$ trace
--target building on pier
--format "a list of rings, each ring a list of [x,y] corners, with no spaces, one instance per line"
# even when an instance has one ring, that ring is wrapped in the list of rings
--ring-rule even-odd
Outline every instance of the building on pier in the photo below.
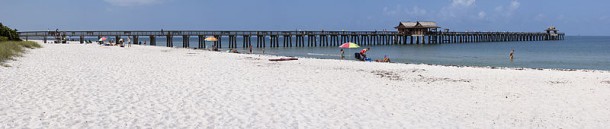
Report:
[[[547,35],[548,35],[547,39],[545,40],[559,40],[563,38],[563,35],[559,35],[561,34],[557,32],[560,30],[556,29],[556,27],[552,26],[549,27],[545,30]]]
[[[552,36],[557,36],[558,34],[558,30],[553,26],[548,27],[546,30],[545,30],[547,34],[551,35]]]
[[[394,28],[397,29],[399,33],[409,35],[418,36],[422,36],[427,34],[430,32],[436,32],[438,28],[440,28],[435,22],[423,21],[418,21],[414,22],[400,22],[399,25]]]

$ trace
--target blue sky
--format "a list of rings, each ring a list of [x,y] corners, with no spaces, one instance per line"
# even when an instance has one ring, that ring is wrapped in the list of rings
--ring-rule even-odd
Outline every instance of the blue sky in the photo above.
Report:
[[[569,35],[610,35],[610,10],[607,6],[610,2],[606,0],[589,0],[585,1],[563,0],[391,0],[0,0],[0,22],[20,30],[45,30],[58,28],[63,30],[171,30],[177,29],[184,30],[330,30],[376,30],[391,29],[401,21],[436,21],[441,27],[459,31],[541,31],[552,25]]]

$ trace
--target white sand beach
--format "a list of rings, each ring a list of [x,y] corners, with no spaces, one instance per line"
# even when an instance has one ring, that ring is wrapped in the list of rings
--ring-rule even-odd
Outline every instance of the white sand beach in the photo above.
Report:
[[[272,56],[227,53],[188,49],[144,46],[135,46],[128,48],[75,44],[43,44],[43,48],[31,50],[15,61],[6,62],[12,67],[0,67],[0,128],[266,128],[462,128],[606,128],[610,126],[610,71],[593,71],[523,70],[438,66],[411,64],[397,64],[302,58],[296,61],[274,62],[268,61]]]

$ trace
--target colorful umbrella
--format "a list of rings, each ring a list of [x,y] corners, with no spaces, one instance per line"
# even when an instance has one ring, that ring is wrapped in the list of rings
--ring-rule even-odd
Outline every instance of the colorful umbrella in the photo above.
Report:
[[[360,46],[356,44],[351,42],[346,42],[348,43],[345,43],[339,46],[339,48],[359,48]]]
[[[97,41],[104,41],[108,39],[106,37],[102,37]]]
[[[214,37],[210,36],[210,37],[205,38],[205,42],[206,41],[214,42],[219,40],[218,39]]]

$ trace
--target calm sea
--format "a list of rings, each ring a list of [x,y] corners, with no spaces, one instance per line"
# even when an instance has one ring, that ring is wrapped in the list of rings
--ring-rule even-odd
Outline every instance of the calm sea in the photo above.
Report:
[[[567,36],[566,40],[558,41],[511,42],[494,42],[472,43],[447,44],[427,45],[392,45],[370,46],[363,46],[357,49],[345,49],[346,59],[353,60],[354,53],[358,52],[363,48],[370,47],[371,49],[367,54],[373,59],[381,59],[387,55],[393,62],[402,63],[453,65],[476,66],[508,67],[517,68],[540,68],[563,69],[581,69],[604,70],[610,70],[610,37],[580,36]],[[276,48],[267,48],[265,48],[265,54],[286,56],[307,57],[329,59],[339,59],[339,47],[308,47],[296,48],[298,47],[286,48],[282,47]],[[174,37],[174,47],[182,47],[182,41],[181,37]],[[192,37],[189,43],[191,47],[197,47],[197,37]],[[165,46],[165,38],[157,38],[157,46]],[[228,38],[223,38],[223,44],[221,49],[227,49],[228,45]],[[512,48],[515,50],[513,62],[509,58],[509,54]],[[242,39],[238,38],[237,44],[240,48],[242,44]],[[261,53],[262,49],[254,48],[255,53]],[[149,42],[147,38],[141,37],[141,41]],[[253,45],[255,45],[256,39],[252,38]],[[208,42],[206,46],[210,47],[212,43]],[[239,48],[244,53],[247,49]],[[282,45],[282,39],[280,39],[280,45]]]

